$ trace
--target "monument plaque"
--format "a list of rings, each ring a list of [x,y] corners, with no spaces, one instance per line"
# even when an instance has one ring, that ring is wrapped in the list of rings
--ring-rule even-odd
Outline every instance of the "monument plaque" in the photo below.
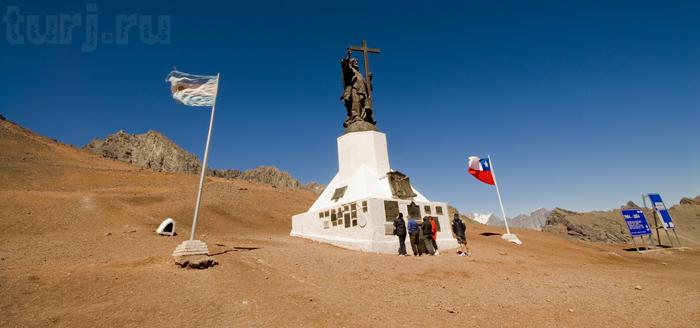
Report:
[[[417,205],[413,202],[411,202],[407,207],[408,213],[408,217],[411,218],[417,219],[421,219],[420,206]]]
[[[398,216],[399,212],[399,209],[398,202],[394,201],[384,201],[385,215],[386,222],[392,222],[393,224],[394,219]]]
[[[345,186],[335,189],[334,193],[332,197],[332,200],[336,201],[344,196],[346,189],[347,191],[347,186]]]
[[[416,196],[410,184],[409,178],[404,174],[398,171],[388,172],[387,175],[388,176],[392,194],[394,197],[402,199],[410,199]]]
[[[350,213],[345,213],[344,216],[344,222],[345,228],[349,228],[351,226],[351,222]]]

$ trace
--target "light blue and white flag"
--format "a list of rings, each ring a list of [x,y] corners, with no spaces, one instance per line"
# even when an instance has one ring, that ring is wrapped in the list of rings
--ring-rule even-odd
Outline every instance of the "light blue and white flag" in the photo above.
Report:
[[[214,106],[215,101],[218,89],[218,76],[206,76],[189,74],[173,70],[165,80],[171,83],[171,89],[173,98],[180,104],[191,106]]]

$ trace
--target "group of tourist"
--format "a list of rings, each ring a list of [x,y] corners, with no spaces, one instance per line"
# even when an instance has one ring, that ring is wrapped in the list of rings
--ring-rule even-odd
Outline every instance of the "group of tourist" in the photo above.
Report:
[[[424,254],[432,256],[440,254],[437,243],[437,226],[436,217],[426,216],[422,219],[422,223],[418,224],[417,220],[412,217],[408,218],[407,226],[403,217],[403,213],[399,213],[394,221],[394,229],[393,234],[399,237],[399,256],[408,256],[406,249],[405,242],[406,237],[408,236],[414,256],[420,256]],[[452,223],[452,229],[459,244],[458,256],[469,256],[469,253],[466,241],[466,225],[461,220],[458,213],[455,213]]]

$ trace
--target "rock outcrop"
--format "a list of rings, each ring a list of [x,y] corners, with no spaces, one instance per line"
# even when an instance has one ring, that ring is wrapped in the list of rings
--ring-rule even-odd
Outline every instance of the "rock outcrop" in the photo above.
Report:
[[[693,198],[683,197],[680,201],[679,203],[683,205],[700,205],[700,195]]]
[[[199,172],[201,165],[196,156],[186,151],[163,135],[155,131],[149,131],[143,134],[133,135],[121,130],[101,140],[96,138],[82,148],[85,150],[109,158],[136,165],[148,169],[159,172],[192,173]]]
[[[155,131],[149,131],[143,134],[133,135],[121,130],[101,140],[94,139],[82,149],[102,156],[159,172],[188,173],[194,174],[200,172],[201,164],[197,157],[183,149],[163,135]],[[240,179],[256,183],[260,183],[278,187],[309,190],[315,193],[321,193],[325,187],[314,182],[304,185],[288,173],[271,166],[262,166],[249,170],[243,171],[235,169],[207,169],[207,176],[220,177],[230,179]]]
[[[325,186],[312,182],[305,185],[293,177],[289,173],[280,170],[272,166],[262,166],[250,170],[242,171],[234,169],[232,170],[218,170],[216,169],[208,170],[208,175],[230,179],[240,179],[252,182],[266,184],[275,187],[281,187],[295,189],[302,189],[309,190],[316,193],[321,193],[325,187]]]
[[[452,221],[455,213],[459,213],[460,217],[460,218],[465,224],[471,222],[472,218],[468,215],[462,213],[456,208],[450,205],[448,205],[448,217],[451,223]]]
[[[630,239],[626,228],[620,219],[614,219],[615,215],[620,216],[616,211],[600,212],[591,212],[579,213],[559,208],[555,208],[548,216],[544,227],[542,231],[566,235],[572,238],[586,241],[616,243],[627,243]]]
[[[625,205],[622,206],[623,209],[641,209],[641,207],[632,201],[628,201]]]
[[[320,194],[325,190],[326,186],[313,181],[304,185],[304,189],[306,189],[313,192],[317,194]]]

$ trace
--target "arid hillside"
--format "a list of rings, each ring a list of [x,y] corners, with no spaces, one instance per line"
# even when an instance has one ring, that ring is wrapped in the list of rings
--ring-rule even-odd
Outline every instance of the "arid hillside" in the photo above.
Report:
[[[513,229],[525,244],[517,247],[499,239],[500,228],[469,223],[467,232],[473,256],[464,258],[447,249],[437,257],[401,257],[351,251],[288,236],[291,215],[307,210],[316,195],[310,192],[213,177],[207,179],[197,237],[207,242],[219,265],[206,270],[183,269],[173,264],[170,254],[189,234],[197,182],[197,175],[154,172],[111,160],[42,137],[7,121],[0,120],[0,314],[0,327],[47,327],[179,327],[322,326],[342,327],[395,326],[544,327],[693,327],[700,321],[700,252],[692,248],[655,250],[643,254],[627,251],[628,245],[582,242],[539,231]],[[176,219],[177,237],[158,236],[153,231],[166,216]]]
[[[543,231],[562,235],[574,239],[588,241],[614,243],[631,243],[631,239],[625,222],[619,209],[607,211],[577,212],[556,208],[548,215],[546,224]],[[678,240],[673,233],[667,234],[663,229],[659,229],[662,245],[671,245],[670,236],[674,245],[678,245],[679,239],[681,245],[692,246],[700,244],[700,203],[692,202],[671,205],[669,212],[677,229]],[[628,202],[624,207],[629,208],[642,208],[648,223],[652,230],[655,240],[658,242],[652,209],[645,209],[632,202]],[[662,226],[659,220],[658,225]]]

